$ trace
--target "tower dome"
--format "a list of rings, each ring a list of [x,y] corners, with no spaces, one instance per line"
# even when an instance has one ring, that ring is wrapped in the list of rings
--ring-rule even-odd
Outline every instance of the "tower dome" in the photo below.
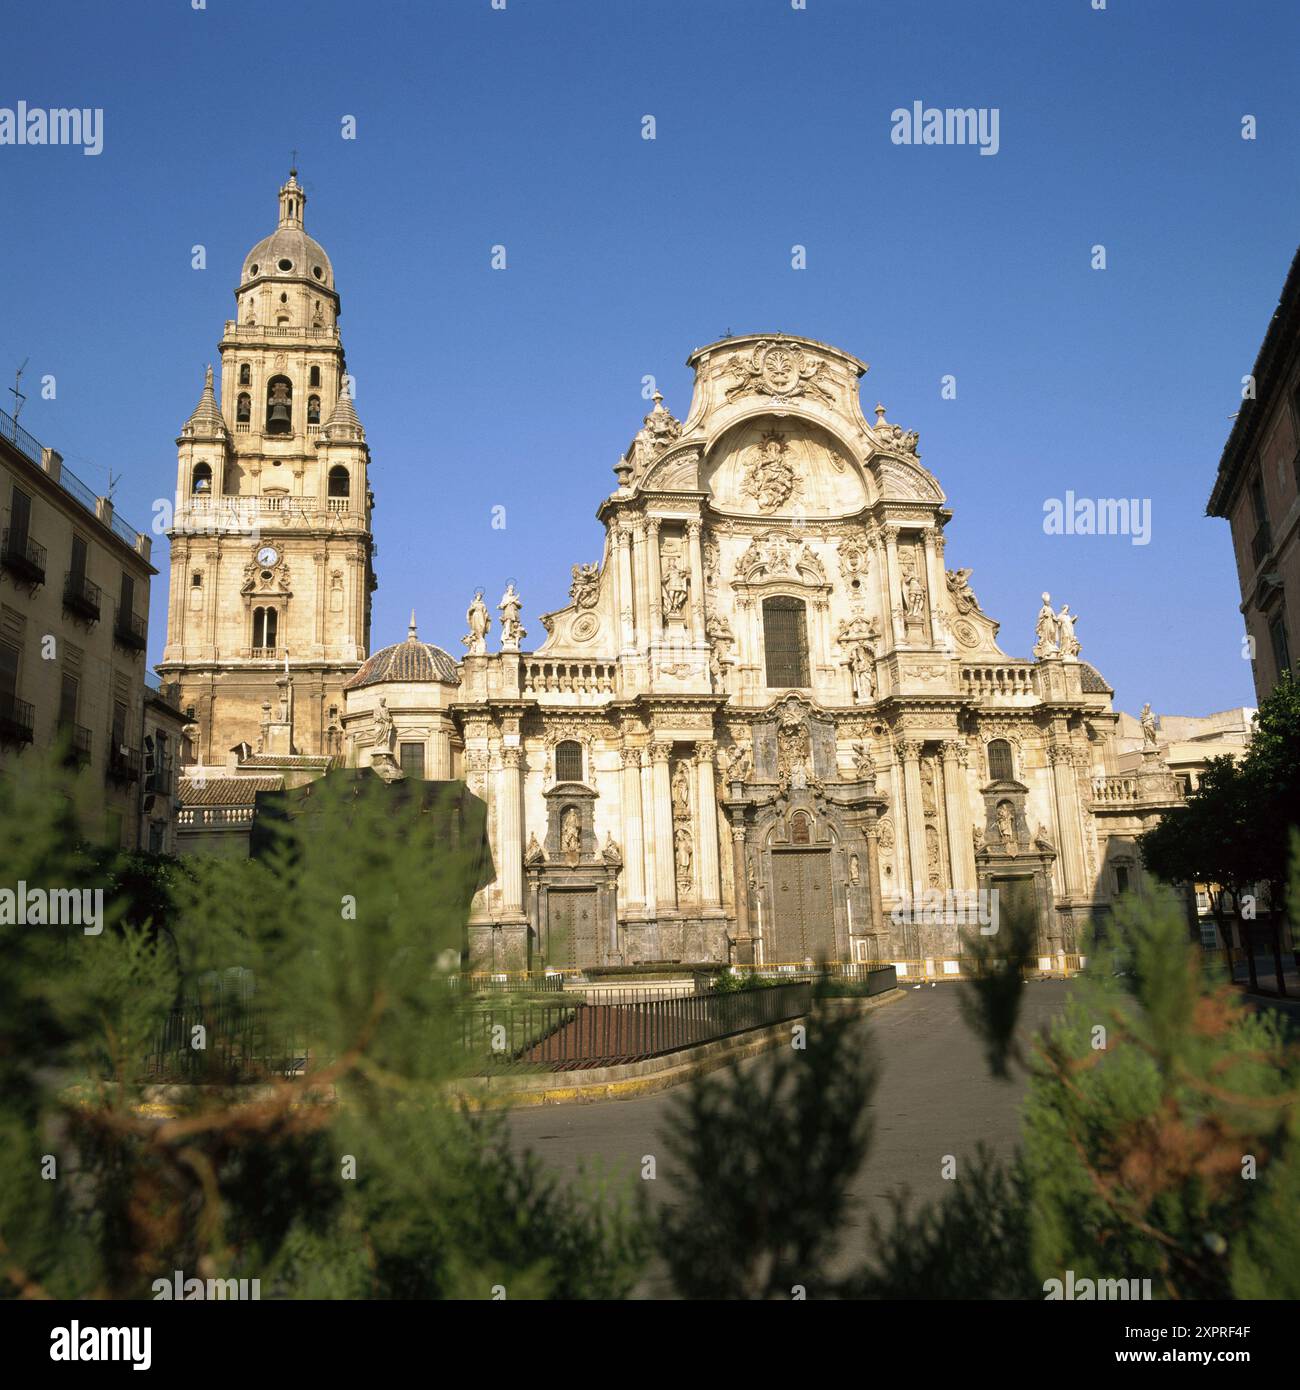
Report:
[[[454,660],[444,649],[418,639],[413,612],[406,641],[375,651],[343,688],[348,691],[387,682],[461,684]]]
[[[245,257],[240,280],[241,290],[256,282],[279,280],[306,283],[334,292],[334,278],[331,262],[321,245],[306,233],[304,225],[305,191],[297,181],[296,170],[291,170],[288,181],[279,189],[279,222],[275,231],[257,243]]]

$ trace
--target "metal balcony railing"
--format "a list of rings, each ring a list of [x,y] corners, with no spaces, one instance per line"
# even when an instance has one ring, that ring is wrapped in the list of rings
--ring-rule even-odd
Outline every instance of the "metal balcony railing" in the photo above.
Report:
[[[141,770],[141,754],[139,749],[135,749],[110,741],[109,756],[106,769],[106,776],[111,780],[126,783],[139,781]]]
[[[32,705],[9,693],[0,693],[0,741],[15,743],[31,743],[34,731],[34,713]]]
[[[0,545],[0,561],[6,569],[28,583],[41,584],[45,582],[47,552],[45,548],[33,540],[27,532],[5,527]]]
[[[156,763],[146,774],[144,782],[144,790],[149,793],[165,796],[171,795],[174,785],[174,772],[170,760],[165,760],[160,763]]]
[[[59,737],[62,741],[65,765],[81,767],[89,765],[92,757],[93,738],[91,730],[72,721],[60,720],[58,731]]]
[[[98,621],[101,615],[102,601],[102,590],[84,575],[69,570],[65,577],[63,602],[65,608],[91,621]]]
[[[124,646],[135,651],[144,651],[147,646],[147,622],[130,610],[124,610],[118,604],[114,629],[115,639]]]

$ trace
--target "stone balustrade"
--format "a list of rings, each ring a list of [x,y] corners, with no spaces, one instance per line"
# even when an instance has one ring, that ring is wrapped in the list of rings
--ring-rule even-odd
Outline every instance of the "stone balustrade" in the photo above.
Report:
[[[616,693],[617,677],[617,663],[600,661],[552,660],[535,660],[530,658],[524,662],[523,689],[525,693],[539,696],[552,693],[574,695],[612,695]]]
[[[1092,799],[1095,804],[1110,805],[1136,803],[1141,800],[1138,780],[1131,776],[1107,776],[1093,779],[1092,790]]]
[[[194,829],[237,826],[246,827],[250,826],[254,817],[254,808],[250,806],[235,806],[229,807],[212,806],[204,807],[182,808],[177,814],[177,824],[182,829]]]
[[[963,694],[972,696],[1008,698],[1021,697],[1035,697],[1038,692],[1035,667],[1030,663],[1020,664],[963,664],[961,668],[961,682]]]

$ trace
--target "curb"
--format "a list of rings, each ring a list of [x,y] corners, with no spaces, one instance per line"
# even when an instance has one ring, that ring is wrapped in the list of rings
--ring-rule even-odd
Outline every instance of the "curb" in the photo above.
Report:
[[[555,1085],[556,1074],[484,1078],[476,1084],[457,1087],[456,1097],[473,1109],[514,1108],[634,1099],[686,1082],[735,1061],[758,1055],[788,1038],[790,1026],[800,1021],[796,1018],[750,1032],[641,1062],[568,1074],[590,1078],[567,1085]],[[832,1012],[864,1014],[904,998],[904,990],[900,988],[868,999],[831,1001]]]

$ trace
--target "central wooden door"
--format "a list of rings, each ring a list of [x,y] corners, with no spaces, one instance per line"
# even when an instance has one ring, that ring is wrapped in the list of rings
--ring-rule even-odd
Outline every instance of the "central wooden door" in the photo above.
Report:
[[[827,849],[773,852],[774,909],[771,938],[766,944],[766,958],[769,963],[801,962],[807,959],[834,958],[834,912],[831,888],[830,853]]]
[[[553,889],[548,892],[548,933],[546,963],[553,968],[572,969],[600,963],[596,891],[587,889]]]

